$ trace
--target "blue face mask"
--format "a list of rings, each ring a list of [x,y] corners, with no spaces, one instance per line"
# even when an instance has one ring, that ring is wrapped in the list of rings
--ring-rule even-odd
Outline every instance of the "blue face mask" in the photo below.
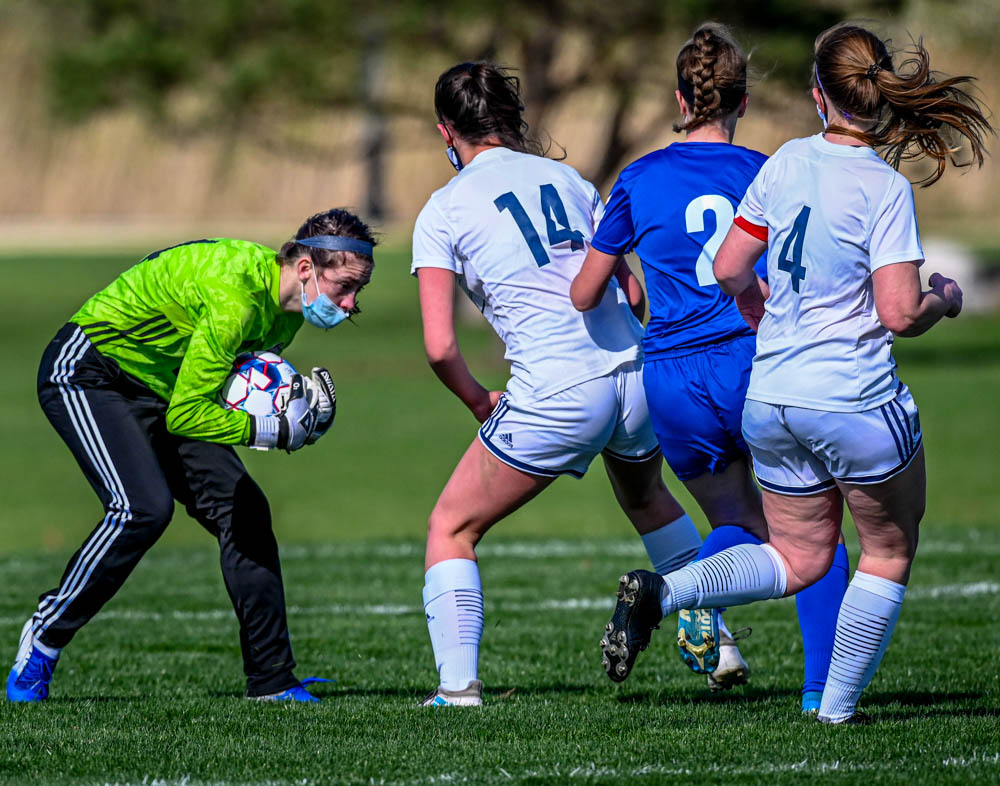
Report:
[[[446,150],[446,154],[451,164],[458,171],[462,171],[463,165],[454,147],[449,145]]]
[[[336,326],[349,317],[349,313],[332,302],[326,294],[322,293],[319,289],[314,265],[312,269],[313,276],[317,291],[317,297],[310,303],[307,299],[304,282],[301,286],[302,313],[305,320],[316,327],[323,329],[330,329]]]

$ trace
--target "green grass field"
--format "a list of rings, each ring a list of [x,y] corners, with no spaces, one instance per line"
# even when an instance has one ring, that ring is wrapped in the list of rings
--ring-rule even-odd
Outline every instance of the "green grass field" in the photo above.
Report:
[[[415,702],[437,682],[421,608],[423,529],[433,501],[476,428],[473,419],[437,382],[423,360],[415,293],[405,253],[383,252],[359,322],[326,334],[305,327],[287,356],[299,365],[327,364],[338,382],[339,416],[335,431],[316,447],[291,455],[244,453],[248,464],[273,503],[300,677],[315,673],[338,681],[318,689],[321,706],[269,706],[244,700],[237,631],[210,537],[181,513],[109,606],[66,648],[45,706],[0,705],[0,784],[351,784],[760,782],[997,783],[1000,779],[1000,493],[995,446],[1000,440],[1000,319],[964,317],[896,346],[902,373],[921,407],[929,469],[929,505],[910,590],[890,651],[862,702],[876,723],[865,727],[827,727],[805,720],[796,712],[803,657],[792,600],[732,609],[729,624],[755,629],[743,648],[752,670],[751,685],[717,697],[681,665],[666,625],[625,685],[615,686],[604,677],[597,645],[619,573],[645,564],[644,552],[613,500],[599,465],[583,481],[563,480],[490,534],[479,551],[488,609],[481,661],[487,703],[481,710],[420,710]],[[85,297],[138,257],[1,257],[0,324],[6,356],[7,405],[0,412],[2,513],[0,524],[0,657],[13,658],[18,632],[40,592],[54,585],[67,558],[100,517],[96,499],[34,401],[34,377],[44,345]],[[486,326],[470,325],[461,337],[472,366],[491,385],[505,381],[502,352]],[[857,542],[847,533],[853,561]]]

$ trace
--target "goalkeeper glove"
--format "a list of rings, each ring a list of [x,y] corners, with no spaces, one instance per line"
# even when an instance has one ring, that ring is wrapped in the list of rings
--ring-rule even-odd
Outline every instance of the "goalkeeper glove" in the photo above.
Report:
[[[312,434],[317,422],[317,414],[316,405],[311,405],[307,396],[304,379],[299,373],[291,378],[291,388],[285,408],[282,413],[276,416],[253,416],[251,420],[250,447],[263,449],[278,448],[291,452],[303,446]]]
[[[307,444],[314,444],[332,426],[336,413],[336,396],[334,384],[330,372],[325,368],[315,366],[312,370],[312,378],[305,380],[311,406],[317,414],[317,422],[311,435],[307,440]]]

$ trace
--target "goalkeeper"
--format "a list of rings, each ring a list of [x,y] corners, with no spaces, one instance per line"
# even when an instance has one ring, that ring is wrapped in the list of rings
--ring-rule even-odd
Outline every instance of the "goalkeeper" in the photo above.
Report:
[[[230,239],[194,240],[149,255],[87,301],[50,343],[42,358],[38,380],[39,399],[46,416],[69,447],[104,506],[105,515],[68,564],[58,587],[42,594],[37,609],[23,628],[18,654],[6,686],[9,701],[43,701],[61,650],[119,589],[131,571],[169,524],[176,500],[220,542],[222,573],[238,619],[247,697],[317,701],[294,676],[278,551],[266,498],[235,453],[233,445],[294,450],[316,441],[331,425],[336,408],[332,381],[326,369],[314,369],[312,380],[295,376],[288,402],[281,415],[257,416],[221,407],[216,398],[238,354],[252,350],[283,351],[304,321],[329,330],[356,311],[356,297],[372,276],[374,241],[366,224],[345,210],[333,210],[310,217],[278,253],[257,243]]]

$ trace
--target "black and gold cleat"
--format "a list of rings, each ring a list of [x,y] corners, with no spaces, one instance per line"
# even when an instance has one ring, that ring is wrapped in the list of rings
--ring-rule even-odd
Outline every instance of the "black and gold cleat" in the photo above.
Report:
[[[601,641],[603,667],[612,681],[623,682],[631,671],[638,653],[648,647],[653,629],[657,629],[662,616],[660,599],[663,580],[657,573],[644,570],[636,570],[620,577],[617,595],[618,601],[612,617],[605,629],[605,634]]]

